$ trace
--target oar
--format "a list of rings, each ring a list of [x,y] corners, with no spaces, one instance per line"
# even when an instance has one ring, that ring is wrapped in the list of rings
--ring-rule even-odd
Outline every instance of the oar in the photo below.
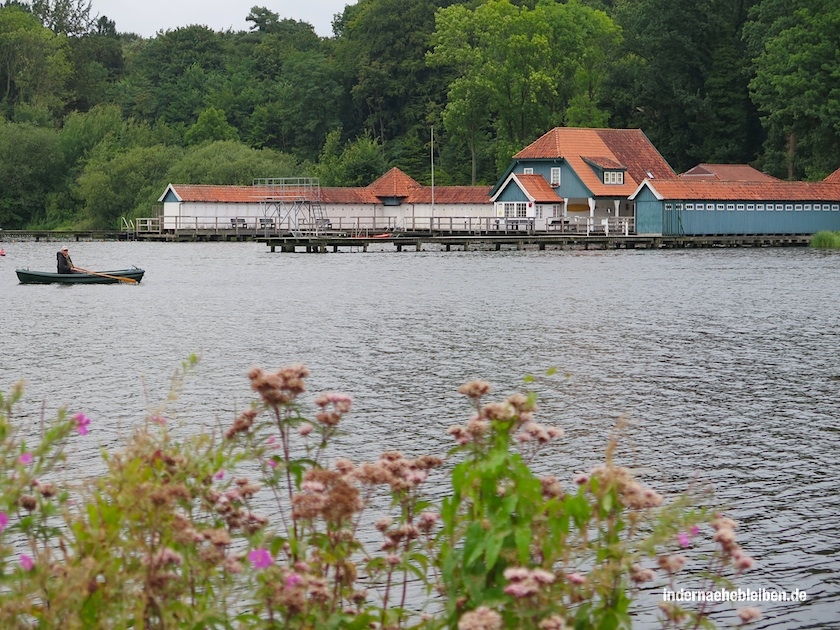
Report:
[[[123,282],[137,284],[137,281],[131,278],[129,278],[113,275],[88,270],[74,266],[72,269],[80,271],[87,274],[99,276],[119,280],[117,281]]]

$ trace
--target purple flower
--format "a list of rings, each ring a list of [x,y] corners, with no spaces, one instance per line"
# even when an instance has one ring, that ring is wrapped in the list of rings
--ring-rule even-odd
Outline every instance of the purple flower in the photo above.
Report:
[[[161,426],[165,426],[167,422],[165,417],[164,417],[157,415],[153,415],[150,419],[152,423],[157,424]]]
[[[274,458],[266,460],[267,465],[272,469],[277,467],[278,463]]]
[[[33,558],[25,554],[20,554],[20,566],[26,571],[30,571],[34,566],[34,562]]]
[[[286,577],[285,584],[286,589],[290,589],[302,583],[303,579],[299,574],[295,573],[291,573]]]
[[[214,475],[215,479],[219,480],[223,479],[225,474],[225,469],[221,469]]]
[[[699,526],[695,525],[691,528],[690,532],[692,536],[696,536],[699,534],[700,530]]]
[[[79,412],[74,415],[71,419],[75,422],[77,430],[80,435],[88,435],[88,427],[91,421],[88,417],[83,414],[84,413]]]
[[[28,465],[32,463],[33,457],[31,453],[27,452],[21,454],[17,461],[22,465]]]
[[[258,548],[251,551],[248,555],[248,560],[250,561],[254,568],[259,569],[267,568],[273,564],[273,559],[269,551],[264,548]]]
[[[684,547],[689,547],[691,543],[689,534],[685,532],[680,532],[678,535],[678,541],[681,547],[686,548]]]
[[[8,525],[9,521],[9,519],[8,515],[4,512],[0,512],[0,533],[2,533]]]

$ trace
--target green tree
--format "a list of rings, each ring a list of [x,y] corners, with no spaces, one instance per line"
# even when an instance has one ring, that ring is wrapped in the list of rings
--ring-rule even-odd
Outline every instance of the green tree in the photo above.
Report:
[[[360,138],[352,142],[347,143],[342,150],[340,142],[341,134],[340,130],[335,130],[329,134],[321,154],[321,158],[316,171],[322,185],[329,186],[366,186],[383,174],[387,168],[387,163],[384,157],[381,145],[375,140],[370,138]]]
[[[4,182],[0,190],[0,226],[9,229],[19,229],[32,225],[43,225],[47,196],[60,183],[63,167],[59,145],[59,135],[56,130],[25,124],[11,123],[0,118],[0,181]]]
[[[0,7],[0,79],[3,91],[3,104],[6,115],[12,117],[17,104],[26,104],[56,111],[64,105],[65,82],[71,70],[66,57],[66,39],[43,27],[35,16],[14,5]]]
[[[766,164],[769,169],[790,179],[823,177],[837,167],[840,153],[840,49],[837,44],[840,39],[840,7],[834,2],[819,0],[797,0],[787,11],[776,13],[761,5],[754,15],[755,19],[768,18],[772,21],[768,36],[755,60],[755,75],[750,84],[751,96],[761,111],[763,124],[768,134],[765,155]],[[754,29],[747,32],[747,37],[756,37]]]
[[[166,171],[167,183],[215,184],[220,185],[251,185],[255,178],[278,177],[295,177],[304,175],[303,167],[291,156],[268,149],[254,149],[235,141],[228,140],[207,143],[199,147],[191,148]]]
[[[137,146],[110,156],[106,151],[93,157],[86,165],[78,180],[75,193],[82,201],[83,205],[80,226],[102,229],[116,227],[121,216],[152,216],[152,207],[166,186],[166,174],[171,165],[184,153],[182,149],[160,145],[150,146]]]
[[[451,135],[474,146],[486,124],[482,110],[488,112],[497,137],[497,157],[500,166],[507,163],[512,153],[549,128],[564,122],[570,102],[582,90],[593,101],[600,83],[608,44],[617,42],[620,32],[605,14],[582,5],[575,0],[567,3],[539,2],[532,7],[514,5],[508,0],[491,0],[471,10],[460,4],[438,11],[433,41],[434,49],[428,57],[429,64],[451,68],[458,76],[450,85],[449,98],[443,118]]]
[[[226,140],[238,140],[238,134],[236,129],[229,124],[223,111],[212,107],[206,109],[199,114],[198,119],[185,133],[185,139],[188,144],[199,144],[207,142]]]
[[[676,169],[685,170],[703,159],[702,148],[709,133],[717,137],[706,125],[709,118],[704,94],[706,81],[713,63],[715,49],[726,26],[721,0],[699,0],[689,3],[676,3],[665,0],[616,0],[613,12],[614,19],[623,28],[624,42],[605,82],[603,104],[611,113],[611,126],[642,128],[657,147]]]

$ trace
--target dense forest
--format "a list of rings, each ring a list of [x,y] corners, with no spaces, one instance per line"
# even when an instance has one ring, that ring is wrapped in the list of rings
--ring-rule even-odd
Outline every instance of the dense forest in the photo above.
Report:
[[[360,0],[334,19],[332,37],[319,37],[309,23],[285,19],[264,7],[254,6],[246,17],[250,30],[217,32],[199,25],[163,31],[148,40],[94,12],[89,0],[6,0],[0,16],[0,228],[114,228],[122,217],[149,216],[166,183],[250,184],[255,177],[317,176],[323,185],[366,185],[394,165],[427,184],[433,151],[437,184],[493,183],[515,152],[554,126],[640,127],[679,173],[701,162],[746,163],[785,179],[820,179],[840,165],[840,7],[836,0],[376,0]]]

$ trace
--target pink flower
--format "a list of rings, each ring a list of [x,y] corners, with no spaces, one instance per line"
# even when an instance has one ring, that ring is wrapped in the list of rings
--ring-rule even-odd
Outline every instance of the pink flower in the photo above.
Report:
[[[696,536],[699,534],[700,530],[699,526],[695,525],[690,529],[691,536]]]
[[[313,431],[313,427],[310,423],[306,423],[301,424],[298,430],[300,435],[305,437],[309,435]]]
[[[285,584],[286,588],[289,589],[295,587],[303,582],[303,578],[299,574],[295,573],[291,573],[286,577]]]
[[[568,581],[574,584],[582,584],[586,582],[586,578],[580,574],[576,572],[567,575]]]
[[[157,415],[153,415],[151,418],[151,422],[159,425],[162,426],[166,425],[167,422],[165,418],[161,416]]]
[[[685,532],[680,532],[678,535],[678,541],[681,547],[689,547],[691,543],[689,535]]]
[[[214,475],[215,479],[219,480],[223,479],[225,474],[225,469],[221,469]]]
[[[9,519],[8,515],[4,512],[0,512],[0,533],[2,533],[8,525],[9,521]]]
[[[30,571],[34,566],[34,562],[33,558],[25,554],[20,554],[20,566],[26,571]]]
[[[272,459],[269,459],[265,461],[270,468],[276,468],[278,464],[276,460]]]
[[[258,548],[251,551],[248,555],[248,559],[255,569],[262,569],[267,568],[273,564],[273,559],[269,551],[264,548]]]
[[[84,413],[78,412],[71,418],[76,425],[77,430],[80,435],[88,435],[88,427],[91,421],[88,417],[83,414]]]
[[[17,461],[22,465],[28,465],[32,463],[33,457],[31,453],[27,452],[21,454]]]

